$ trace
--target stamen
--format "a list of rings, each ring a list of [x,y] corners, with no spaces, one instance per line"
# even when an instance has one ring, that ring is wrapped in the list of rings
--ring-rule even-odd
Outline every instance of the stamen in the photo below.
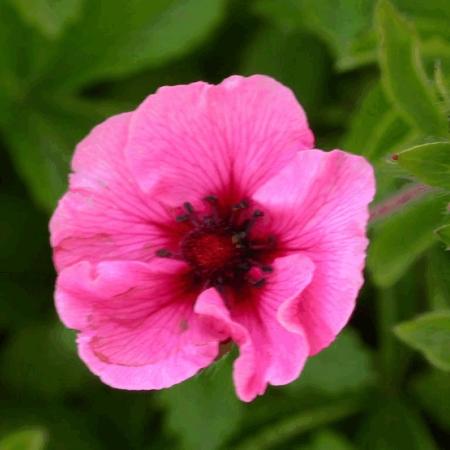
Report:
[[[266,280],[265,278],[261,278],[261,279],[251,281],[251,284],[256,288],[261,288],[266,284]]]
[[[184,209],[190,214],[192,214],[194,211],[193,205],[189,202],[185,202],[183,205]]]
[[[246,200],[241,200],[240,202],[232,206],[232,210],[236,211],[239,210],[245,209],[249,207],[249,202]]]
[[[244,199],[239,202],[240,203],[234,204],[231,208],[231,213],[228,219],[228,224],[229,222],[230,226],[236,225],[236,221],[239,216],[241,211],[248,208],[250,206],[248,201]]]
[[[175,218],[177,222],[188,222],[189,226],[180,242],[180,247],[173,252],[165,248],[161,248],[155,252],[156,256],[184,260],[191,266],[194,279],[203,289],[214,287],[221,292],[229,286],[241,289],[242,284],[261,289],[266,283],[267,275],[274,271],[272,266],[260,260],[268,261],[264,252],[272,250],[275,246],[275,239],[272,235],[265,238],[256,237],[253,241],[251,229],[258,220],[265,215],[261,209],[252,209],[249,200],[244,199],[231,206],[222,204],[216,195],[208,195],[202,198],[204,206],[200,211],[196,211],[192,203],[184,202]]]
[[[214,216],[207,216],[203,217],[203,225],[205,225],[207,227],[211,226],[215,224],[216,224],[216,217]]]
[[[199,219],[197,214],[193,206],[190,202],[185,202],[184,204],[183,202],[183,207],[187,214],[181,214],[176,217],[176,221],[178,222],[182,222],[189,221],[195,226],[201,225],[200,224]]]
[[[251,268],[251,264],[249,262],[245,261],[240,263],[239,263],[237,267],[241,270],[245,272],[248,272]]]
[[[243,239],[245,239],[246,235],[246,232],[240,231],[242,232],[238,232],[232,235],[232,240],[233,244],[240,244]]]
[[[189,220],[190,216],[187,214],[181,214],[183,215],[178,215],[176,218],[176,222],[185,222]]]
[[[255,223],[256,223],[257,219],[258,219],[264,216],[264,212],[263,212],[260,210],[255,210],[253,213],[251,218],[250,219],[246,219],[242,224],[242,228],[248,233]]]
[[[211,215],[203,217],[208,222],[208,224],[212,224],[219,221],[218,199],[215,195],[209,195],[205,197],[204,196],[203,200],[210,205],[210,209],[212,213]]]
[[[209,196],[205,196],[203,200],[209,203],[215,204],[216,202],[217,204],[218,198],[216,196],[212,195],[207,195]]]

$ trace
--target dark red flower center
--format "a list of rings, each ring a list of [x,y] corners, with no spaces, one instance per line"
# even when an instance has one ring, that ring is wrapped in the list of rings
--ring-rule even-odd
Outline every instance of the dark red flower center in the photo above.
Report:
[[[156,252],[159,257],[170,257],[184,260],[191,266],[195,280],[200,282],[207,286],[214,286],[220,288],[225,286],[240,287],[247,285],[258,287],[264,286],[267,276],[273,270],[270,265],[275,247],[275,240],[273,236],[256,236],[253,231],[256,224],[264,218],[264,214],[261,210],[252,208],[246,199],[229,206],[221,204],[216,196],[209,196],[204,199],[206,208],[200,212],[196,211],[190,203],[184,203],[175,220],[184,228],[178,249],[160,249]]]
[[[195,230],[187,234],[182,242],[181,247],[183,258],[197,269],[206,272],[211,272],[223,270],[234,261],[238,258],[239,251],[233,241],[233,235],[229,233],[211,232],[200,230]]]

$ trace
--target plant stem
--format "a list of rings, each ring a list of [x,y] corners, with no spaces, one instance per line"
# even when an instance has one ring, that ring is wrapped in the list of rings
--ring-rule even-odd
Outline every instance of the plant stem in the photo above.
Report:
[[[375,205],[371,208],[369,222],[372,223],[389,216],[398,211],[406,204],[421,197],[432,190],[434,188],[421,184],[413,184],[407,186],[399,192],[379,203]]]

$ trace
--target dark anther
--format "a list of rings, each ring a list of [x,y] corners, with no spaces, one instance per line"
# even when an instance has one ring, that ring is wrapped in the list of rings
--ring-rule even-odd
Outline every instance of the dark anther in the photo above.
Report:
[[[251,268],[251,264],[247,262],[244,261],[244,262],[239,263],[238,266],[239,269],[245,272],[248,272]]]
[[[216,219],[215,216],[205,216],[203,219],[203,224],[208,227],[214,225],[216,223]]]
[[[247,219],[241,224],[242,228],[248,232],[251,228],[253,224],[253,221]]]
[[[235,236],[240,239],[243,240],[241,239],[245,239],[246,235],[246,232],[242,231],[239,232],[234,235]]]
[[[236,211],[237,210],[245,209],[249,207],[249,205],[248,201],[244,200],[241,200],[241,201],[233,206],[232,209]]]
[[[217,222],[219,217],[218,202],[218,198],[213,195],[209,195],[205,197],[204,196],[203,200],[208,203],[209,203],[212,215],[210,216],[204,216],[204,221],[206,218],[207,222],[209,219],[211,223]]]
[[[269,235],[262,237],[259,232],[253,236],[252,229],[265,214],[262,210],[254,208],[250,200],[240,198],[235,204],[231,204],[214,195],[206,195],[201,198],[201,207],[197,210],[197,203],[183,202],[173,215],[180,227],[177,231],[183,234],[180,240],[178,248],[161,248],[155,251],[156,256],[185,261],[191,266],[193,281],[204,290],[213,287],[220,292],[225,292],[230,287],[240,290],[246,286],[250,287],[261,288],[266,285],[269,274],[274,271],[270,264],[273,255],[266,252],[272,252],[275,248],[275,238]]]
[[[209,203],[217,203],[217,199],[218,200],[216,196],[212,195],[207,195],[209,196],[204,197],[204,201],[208,202]]]
[[[190,214],[194,212],[194,209],[191,203],[189,202],[185,202],[183,205],[184,209]]]
[[[160,257],[168,257],[172,256],[172,253],[168,250],[164,248],[163,248],[156,250],[156,255]]]
[[[252,282],[252,285],[257,288],[261,288],[262,287],[266,284],[266,279],[264,278],[262,278]]]
[[[241,242],[246,236],[246,232],[241,231],[241,232],[236,233],[232,235],[232,240],[233,244],[237,244]]]
[[[189,220],[189,215],[185,214],[181,215],[180,215],[176,217],[176,222],[184,222],[188,220]]]

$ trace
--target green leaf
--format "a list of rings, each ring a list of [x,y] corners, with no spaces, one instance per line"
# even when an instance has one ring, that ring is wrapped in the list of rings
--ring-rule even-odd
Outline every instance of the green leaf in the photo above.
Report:
[[[279,445],[283,443],[287,442],[295,437],[314,429],[349,417],[358,413],[361,407],[360,400],[345,398],[347,399],[337,401],[321,406],[313,407],[299,413],[290,415],[288,418],[277,421],[272,421],[268,426],[241,442],[232,448],[238,450],[262,450],[276,448],[286,448]]]
[[[302,6],[302,2],[297,0],[287,0],[283,1],[275,0],[256,0],[253,5],[254,12],[259,16],[278,26],[281,30],[292,31],[296,29],[302,28],[303,24],[300,13]]]
[[[432,56],[429,51],[434,40],[440,40],[447,43],[450,37],[448,23],[450,10],[448,0],[431,0],[424,2],[421,0],[392,0],[391,3],[414,24],[421,39],[424,60],[428,59]],[[366,65],[377,62],[377,47],[376,34],[374,30],[370,28],[364,33],[359,35],[351,41],[347,51],[336,62],[336,66],[339,71],[348,71]],[[442,53],[439,53],[437,59],[442,58]]]
[[[438,311],[424,314],[412,320],[400,324],[395,327],[395,332],[400,339],[415,349],[423,353],[426,358],[434,365],[442,370],[450,371],[450,310],[446,311]]]
[[[30,401],[30,397],[23,392],[9,401],[2,401],[2,419],[0,423],[1,433],[7,433],[13,430],[24,429],[40,429],[45,430],[46,440],[45,450],[101,450],[105,448],[110,449],[114,446],[104,446],[104,440],[95,435],[101,427],[106,427],[105,433],[107,437],[114,432],[108,428],[109,423],[103,423],[103,418],[96,415],[91,416],[87,414],[91,400],[92,390],[87,390],[84,398],[78,397],[82,401],[83,406],[62,406],[62,402],[43,402],[42,399],[36,402]],[[30,368],[36,378],[42,376],[42,366],[34,365]],[[120,404],[116,404],[116,408],[120,408]],[[93,427],[92,420],[96,420]],[[8,412],[3,415],[3,411]],[[132,448],[127,446],[122,448]]]
[[[409,125],[401,118],[397,112],[393,110],[386,97],[380,85],[377,84],[370,89],[357,109],[351,123],[349,131],[343,140],[342,147],[354,153],[361,154],[370,160],[375,162],[387,154],[392,152],[396,149],[400,149],[408,142],[412,141],[416,136]]]
[[[183,445],[182,449],[203,450],[213,450],[222,446],[238,427],[243,407],[242,403],[238,400],[234,391],[231,374],[231,357],[227,356],[199,375],[183,383],[161,392],[160,397],[163,403],[167,408],[167,422],[168,428],[178,435]]]
[[[355,448],[350,444],[346,438],[339,434],[332,431],[326,430],[315,434],[310,445],[306,448],[309,450],[351,450]]]
[[[17,431],[10,433],[5,437],[0,440],[0,450],[44,450],[45,446],[47,440],[46,433],[43,429],[39,428],[31,428]]]
[[[378,5],[376,17],[376,22],[381,42],[379,53],[380,64],[383,84],[387,93],[405,119],[427,135],[437,136],[446,135],[447,131],[447,123],[444,113],[440,107],[434,92],[426,77],[419,52],[419,42],[413,27],[400,16],[387,0],[381,0]]]
[[[354,330],[347,329],[340,335],[332,345],[307,361],[306,366],[299,379],[285,388],[291,390],[308,390],[313,388],[329,395],[337,395],[351,391],[356,391],[368,386],[374,380],[374,374],[371,355],[368,350],[363,344]]]
[[[351,152],[367,156],[372,151],[366,147],[373,145],[374,138],[378,133],[379,124],[383,121],[385,116],[390,113],[390,106],[379,82],[369,89],[356,109],[350,124],[350,128],[343,141],[342,147]]]
[[[397,154],[397,161],[399,165],[414,175],[420,182],[434,186],[450,189],[450,142],[435,142],[421,145],[408,149]]]
[[[25,327],[12,336],[3,350],[0,362],[0,372],[4,385],[11,391],[32,397],[54,399],[78,390],[89,379],[87,370],[77,356],[75,345],[75,333],[64,328],[59,324],[47,324],[42,324]],[[35,372],[39,367],[39,373]]]
[[[25,21],[45,35],[50,38],[54,38],[58,36],[68,24],[75,21],[80,16],[83,0],[9,0],[23,19]]]
[[[13,116],[10,127],[7,127],[5,136],[13,162],[19,174],[27,184],[31,193],[38,205],[48,210],[52,210],[56,205],[58,199],[66,189],[70,160],[76,141],[70,138],[63,129],[57,129],[51,117],[44,113],[30,109],[21,113],[21,128],[14,127],[13,123],[17,121],[19,116]],[[73,127],[80,126],[74,119]],[[88,131],[83,126],[83,134]],[[69,133],[73,134],[73,129],[68,129]]]
[[[314,0],[257,0],[254,6],[254,12],[276,25],[279,29],[289,31],[296,30],[303,31],[307,30],[316,34],[327,42],[336,57],[336,68],[340,71],[348,71],[369,64],[375,63],[377,59],[377,51],[376,34],[372,25],[373,8],[375,1],[324,0],[318,2]],[[426,2],[419,0],[393,0],[392,3],[414,23],[422,40],[437,38],[447,41],[450,36],[448,22],[450,15],[450,10],[447,0],[430,0]]]
[[[446,0],[428,0],[426,3],[422,0],[393,0],[393,3],[403,12],[408,15],[423,17],[424,19],[435,20],[441,19],[446,20],[450,20],[450,3]]]
[[[129,0],[125,2],[110,2],[106,0],[90,0],[84,10],[83,18],[67,30],[52,63],[48,68],[47,77],[41,82],[56,88],[73,89],[98,80],[115,78],[134,73],[145,67],[158,66],[187,52],[205,39],[219,23],[224,13],[225,0]]]
[[[375,283],[382,287],[388,287],[395,283],[421,255],[425,251],[435,242],[435,236],[432,231],[443,222],[447,199],[433,196],[429,194],[407,204],[380,223],[374,224],[371,244],[369,248],[367,264]]]
[[[379,122],[373,140],[367,144],[367,158],[373,161],[379,160],[388,154],[402,148],[409,143],[413,142],[417,138],[417,134],[411,128],[402,118],[399,114],[394,111],[391,111],[384,115],[383,120]]]
[[[323,36],[323,37],[335,51],[338,56],[346,54],[353,40],[369,27],[374,3],[370,0],[341,0],[337,2],[333,0],[318,0],[312,1],[303,1],[304,7],[304,11],[307,15],[306,20],[310,21],[311,27]]]
[[[344,72],[356,69],[360,67],[375,63],[377,58],[376,45],[376,34],[371,28],[351,42],[346,53],[339,58],[336,62],[336,69],[340,72]]]
[[[292,89],[309,114],[313,111],[323,115],[323,110],[321,106],[327,93],[329,82],[329,61],[325,46],[315,37],[310,34],[298,32],[288,33],[279,30],[273,27],[266,27],[257,33],[244,52],[243,59],[244,63],[241,72],[246,75],[257,73],[262,73],[272,76]]]
[[[431,308],[435,310],[450,309],[450,253],[444,251],[438,246],[429,250],[427,255],[426,278],[428,294],[428,300]]]
[[[362,449],[379,450],[438,450],[432,436],[425,423],[413,406],[390,398],[383,398],[363,424],[359,432],[358,441],[358,448]]]
[[[419,267],[413,267],[392,287],[377,290],[375,297],[375,321],[378,345],[376,357],[380,376],[379,380],[384,388],[389,391],[400,390],[404,383],[404,379],[413,356],[413,352],[405,347],[396,337],[392,331],[393,327],[401,321],[416,314],[422,300],[418,280],[422,274]]]
[[[356,38],[365,32],[370,25],[373,6],[373,2],[369,0],[289,0],[282,2],[275,0],[264,0],[256,3],[255,8],[256,12],[266,17],[270,20],[277,22],[283,27],[287,27],[308,30],[317,35],[327,43],[337,57],[344,57]]]
[[[36,75],[47,63],[51,52],[51,44],[41,35],[36,31],[22,22],[20,18],[8,1],[0,1],[0,117],[0,124],[5,123],[15,102],[21,102],[29,93],[30,86]]]
[[[439,94],[443,101],[447,112],[450,112],[450,82],[447,86],[446,76],[445,78],[443,67],[442,60],[438,58],[439,59],[434,59],[434,81]],[[446,45],[445,47],[448,52],[448,64],[449,68],[447,69],[449,80],[450,78],[450,45]]]
[[[11,113],[11,117],[4,129],[4,136],[13,162],[19,174],[28,186],[31,194],[39,206],[50,211],[56,206],[57,201],[66,189],[71,158],[76,144],[86,135],[91,128],[109,115],[116,112],[120,108],[109,107],[105,108],[94,102],[81,102],[59,98],[57,102],[51,99],[37,101],[26,106],[18,106]]]
[[[445,430],[450,431],[450,377],[445,373],[438,371],[430,371],[421,374],[413,380],[412,387],[414,394],[420,405],[431,418]]]
[[[435,232],[439,238],[441,240],[446,244],[447,248],[447,250],[450,250],[450,225],[446,224],[436,229]]]

